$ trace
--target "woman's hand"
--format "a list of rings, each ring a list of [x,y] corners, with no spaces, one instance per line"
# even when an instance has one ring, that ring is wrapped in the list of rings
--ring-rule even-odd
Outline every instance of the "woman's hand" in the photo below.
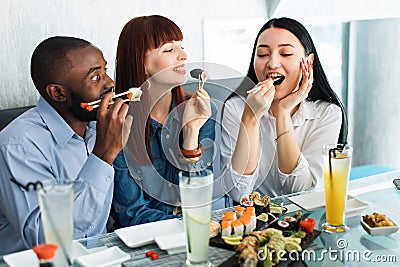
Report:
[[[275,88],[273,84],[273,79],[269,78],[264,81],[258,83],[256,87],[249,91],[246,100],[245,114],[252,114],[258,120],[269,110],[275,94]]]
[[[313,80],[313,72],[312,65],[310,61],[305,62],[303,58],[300,63],[301,68],[302,72],[302,79],[301,84],[294,89],[291,94],[288,95],[284,98],[280,100],[278,106],[280,110],[289,113],[302,101],[307,98],[312,86]]]
[[[201,89],[196,91],[188,101],[187,101],[183,115],[182,121],[183,133],[183,149],[196,149],[198,146],[198,136],[200,129],[211,116],[212,115],[210,98],[208,94],[204,89]]]

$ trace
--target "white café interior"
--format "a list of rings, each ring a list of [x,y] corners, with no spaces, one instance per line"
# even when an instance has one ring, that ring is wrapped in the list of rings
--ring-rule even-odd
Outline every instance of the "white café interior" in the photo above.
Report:
[[[189,55],[188,62],[211,62],[227,66],[245,75],[249,61],[252,45],[258,29],[270,18],[286,16],[297,19],[308,28],[315,42],[330,83],[347,108],[349,123],[349,142],[354,148],[353,167],[368,165],[360,169],[354,168],[354,177],[400,168],[399,152],[400,144],[397,138],[400,133],[400,125],[396,120],[400,110],[398,90],[400,69],[398,44],[400,40],[400,2],[396,0],[369,1],[361,0],[350,1],[340,0],[319,1],[315,0],[282,0],[216,1],[212,0],[194,1],[175,0],[163,1],[148,0],[84,1],[58,1],[40,0],[32,2],[21,0],[2,0],[1,16],[0,65],[3,80],[0,84],[0,112],[7,114],[7,109],[28,107],[36,104],[38,93],[34,88],[29,75],[29,60],[34,47],[43,39],[52,35],[67,35],[76,36],[89,40],[103,50],[105,57],[108,61],[109,73],[114,73],[114,61],[118,36],[124,24],[134,16],[160,14],[169,17],[180,26],[184,34],[185,47]],[[8,120],[11,115],[2,115],[3,120]]]

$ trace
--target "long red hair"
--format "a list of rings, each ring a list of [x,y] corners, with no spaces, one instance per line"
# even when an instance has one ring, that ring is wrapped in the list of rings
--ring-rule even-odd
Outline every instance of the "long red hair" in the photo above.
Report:
[[[121,32],[118,43],[116,61],[116,75],[115,79],[116,89],[116,93],[121,93],[132,87],[138,87],[144,84],[148,78],[145,72],[145,55],[148,50],[158,48],[167,42],[176,41],[180,41],[184,38],[180,29],[174,22],[167,18],[159,15],[134,17],[124,26]],[[150,97],[147,89],[142,87],[143,93],[141,97],[141,101],[132,105],[134,117],[130,137],[128,142],[132,142],[133,148],[130,154],[133,159],[137,164],[143,165],[152,164],[152,158],[150,144]],[[172,89],[172,96],[173,100],[177,106],[186,100],[188,96],[184,91],[180,85]]]

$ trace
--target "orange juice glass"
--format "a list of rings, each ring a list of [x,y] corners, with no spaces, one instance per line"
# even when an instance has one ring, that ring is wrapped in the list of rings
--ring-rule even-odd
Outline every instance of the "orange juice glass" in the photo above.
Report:
[[[326,223],[323,224],[323,229],[328,232],[338,233],[346,231],[345,218],[345,209],[349,176],[351,167],[352,151],[353,149],[349,145],[337,144],[325,145],[323,148],[324,174],[325,199],[326,201]]]

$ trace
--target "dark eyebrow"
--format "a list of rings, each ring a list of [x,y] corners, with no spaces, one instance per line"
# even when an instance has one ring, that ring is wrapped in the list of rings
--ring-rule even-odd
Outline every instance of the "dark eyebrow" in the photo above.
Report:
[[[99,69],[101,69],[101,66],[98,66],[90,68],[86,75],[87,76],[88,76],[93,72]]]
[[[262,47],[265,48],[270,48],[270,46],[266,44],[261,44],[256,47],[258,48]],[[294,48],[294,46],[290,44],[279,44],[278,47],[284,47],[289,46]]]

